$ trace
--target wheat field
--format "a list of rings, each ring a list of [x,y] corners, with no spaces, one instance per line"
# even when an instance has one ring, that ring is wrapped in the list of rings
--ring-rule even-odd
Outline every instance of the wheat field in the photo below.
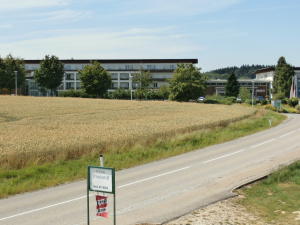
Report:
[[[175,134],[209,128],[248,117],[255,112],[252,108],[235,105],[230,106],[156,101],[135,101],[115,100],[45,97],[11,96],[0,96],[0,167],[13,168],[20,168],[29,163],[40,163],[78,158],[84,155],[94,152],[100,153],[113,149],[118,151],[125,147],[131,146],[137,143],[149,144],[158,138],[169,137]]]

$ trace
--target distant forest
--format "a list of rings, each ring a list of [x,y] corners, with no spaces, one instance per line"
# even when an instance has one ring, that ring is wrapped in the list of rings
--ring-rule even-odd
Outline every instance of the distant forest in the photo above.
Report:
[[[240,67],[235,67],[237,66],[231,67],[223,68],[210,71],[205,73],[208,77],[208,79],[227,79],[230,73],[233,72],[234,72],[237,78],[240,79],[251,79],[255,78],[255,74],[252,73],[256,71],[256,70],[269,67],[274,67],[274,65],[243,65]]]

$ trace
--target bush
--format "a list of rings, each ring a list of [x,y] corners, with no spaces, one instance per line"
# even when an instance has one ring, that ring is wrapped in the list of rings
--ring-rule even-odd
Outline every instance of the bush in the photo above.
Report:
[[[283,99],[281,99],[281,103],[283,104],[287,104],[287,99],[285,98]]]
[[[58,96],[61,97],[80,97],[85,98],[89,97],[85,92],[81,90],[79,91],[72,89],[68,91],[62,91],[58,93]]]
[[[205,99],[204,98],[203,103],[210,104],[219,104],[221,103],[217,100],[213,99]]]
[[[118,88],[118,89],[111,93],[110,96],[111,99],[130,99],[131,97],[131,95],[130,90],[126,90],[123,88]]]
[[[252,99],[246,99],[245,102],[247,104],[252,105]],[[253,105],[257,104],[256,103],[255,99],[253,102]]]
[[[228,101],[232,102],[232,103],[236,101],[236,97],[226,97],[225,99]]]
[[[268,103],[269,102],[265,99],[264,99],[262,100],[261,101],[261,105],[267,105]]]
[[[291,98],[287,100],[287,104],[292,107],[294,107],[298,105],[299,103],[299,99],[294,97],[295,98]]]

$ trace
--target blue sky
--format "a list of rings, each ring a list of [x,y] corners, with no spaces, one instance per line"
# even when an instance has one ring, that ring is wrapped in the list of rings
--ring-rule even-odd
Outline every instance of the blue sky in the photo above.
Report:
[[[197,58],[199,62],[197,66],[202,68],[202,72],[229,66],[240,66],[244,64],[254,64],[275,65],[280,56],[285,56],[287,63],[300,67],[300,0],[294,0],[0,0],[0,55],[3,59],[10,53],[15,57],[20,57],[26,59],[42,59],[47,55],[54,55],[62,59],[108,59]]]

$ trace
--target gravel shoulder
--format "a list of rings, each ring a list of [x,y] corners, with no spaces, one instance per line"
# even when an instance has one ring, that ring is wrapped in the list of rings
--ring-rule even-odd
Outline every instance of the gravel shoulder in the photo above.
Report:
[[[209,225],[216,224],[220,225],[224,224],[228,225],[232,224],[233,225],[237,224],[242,225],[240,224],[249,225],[270,225],[267,223],[262,222],[260,218],[250,213],[242,206],[236,203],[239,197],[234,198],[226,199],[195,211],[189,214],[167,223],[164,225]]]

